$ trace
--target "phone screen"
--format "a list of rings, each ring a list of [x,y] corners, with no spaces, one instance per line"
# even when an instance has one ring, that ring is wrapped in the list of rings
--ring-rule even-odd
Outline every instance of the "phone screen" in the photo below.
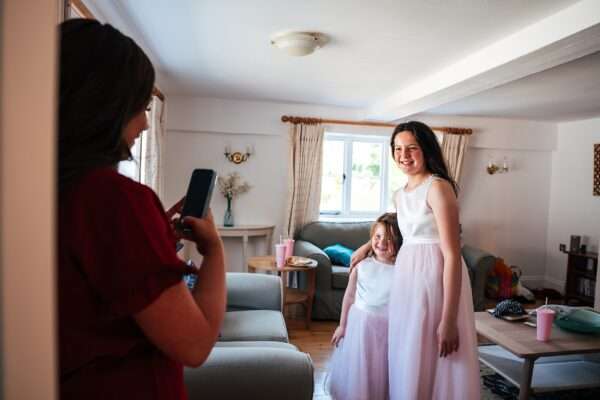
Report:
[[[195,169],[192,174],[184,202],[183,208],[181,214],[182,217],[191,216],[198,218],[202,218],[205,216],[208,209],[216,179],[216,172],[209,169]]]

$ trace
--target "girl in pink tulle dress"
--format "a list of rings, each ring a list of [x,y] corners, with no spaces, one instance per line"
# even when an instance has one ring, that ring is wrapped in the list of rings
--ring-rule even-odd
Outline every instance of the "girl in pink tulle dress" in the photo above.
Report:
[[[437,138],[430,128],[421,122],[412,121],[396,126],[390,142],[395,163],[408,177],[408,183],[394,194],[399,225],[404,241],[397,257],[389,304],[388,345],[390,399],[395,400],[415,399],[424,400],[475,400],[480,398],[479,368],[471,289],[468,273],[460,252],[458,210],[455,183],[448,173]],[[354,262],[364,254],[364,245],[354,257]]]
[[[389,400],[388,379],[388,328],[387,308],[396,255],[401,243],[401,238],[395,213],[388,213],[380,217],[372,226],[370,243],[371,255],[360,262],[359,267],[351,271],[347,288],[344,296],[340,323],[332,338],[332,344],[336,346],[330,363],[327,384],[331,397],[338,400]]]

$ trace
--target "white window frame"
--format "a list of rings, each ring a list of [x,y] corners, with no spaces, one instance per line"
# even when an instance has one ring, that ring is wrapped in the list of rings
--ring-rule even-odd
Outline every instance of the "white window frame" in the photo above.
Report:
[[[342,209],[338,214],[336,210],[320,210],[319,220],[372,220],[388,210],[388,201],[392,193],[388,190],[388,168],[390,155],[389,136],[356,134],[333,132],[326,131],[324,137],[324,141],[340,141],[344,143],[343,173],[345,176],[342,181]],[[378,211],[370,212],[355,212],[350,211],[352,187],[352,144],[355,142],[368,143],[378,143],[382,144],[381,149],[380,192],[380,203]]]

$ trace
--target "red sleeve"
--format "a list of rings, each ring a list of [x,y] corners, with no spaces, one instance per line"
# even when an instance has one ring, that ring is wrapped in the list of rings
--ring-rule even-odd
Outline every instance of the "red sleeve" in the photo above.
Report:
[[[112,316],[130,315],[140,311],[154,301],[167,288],[179,282],[186,270],[186,264],[177,257],[174,238],[166,216],[156,195],[148,188],[115,173],[95,179],[88,179],[86,184],[82,185],[75,200],[73,220],[73,245],[84,273],[92,288],[100,298],[102,306],[109,308],[105,311]]]

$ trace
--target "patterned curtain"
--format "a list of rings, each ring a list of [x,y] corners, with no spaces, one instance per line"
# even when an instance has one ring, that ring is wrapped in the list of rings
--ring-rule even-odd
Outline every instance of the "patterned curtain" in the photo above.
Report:
[[[469,135],[465,134],[445,133],[444,132],[442,142],[442,151],[451,177],[458,183],[460,179],[464,157],[466,152]]]
[[[141,173],[141,183],[145,184],[153,189],[158,196],[162,199],[163,159],[163,147],[165,131],[165,105],[158,97],[153,96],[149,118],[149,128],[143,137],[142,146]]]
[[[294,237],[298,230],[307,223],[318,220],[321,191],[322,157],[322,150],[324,134],[324,127],[320,124],[299,124],[291,124],[290,135],[288,200],[283,231],[289,237]]]

